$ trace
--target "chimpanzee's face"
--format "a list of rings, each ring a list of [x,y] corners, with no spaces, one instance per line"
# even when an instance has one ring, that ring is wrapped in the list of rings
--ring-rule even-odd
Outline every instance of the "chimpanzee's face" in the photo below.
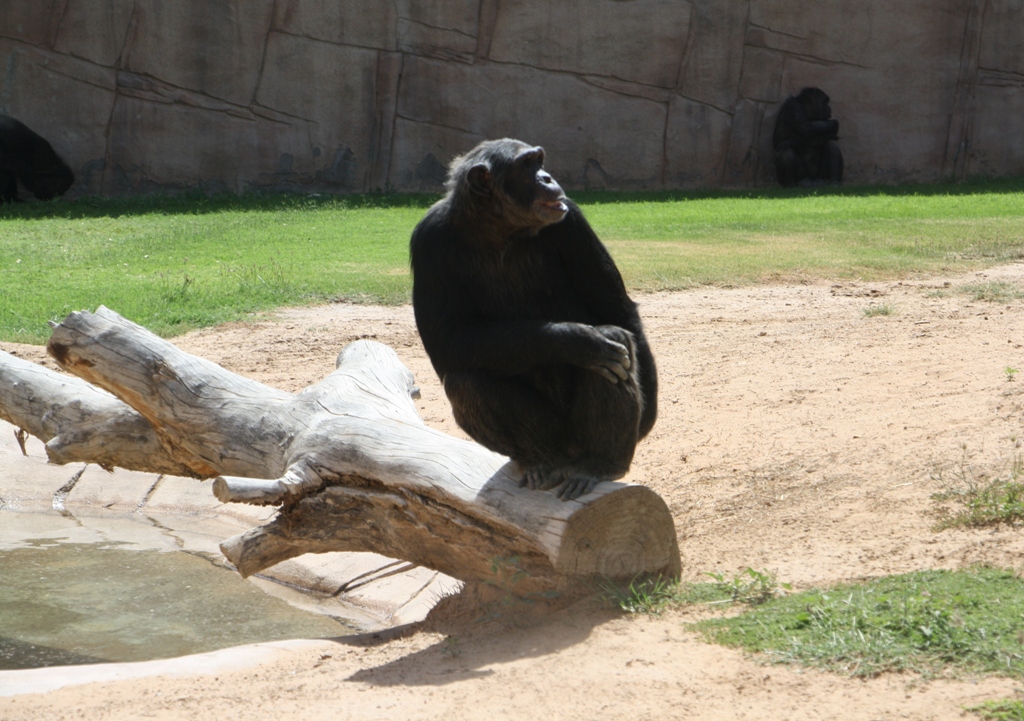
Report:
[[[542,224],[547,225],[561,221],[568,211],[563,190],[554,178],[543,168],[544,150],[540,146],[525,149],[516,156],[511,171],[506,178],[506,188],[509,195],[524,208],[530,208],[532,212]]]

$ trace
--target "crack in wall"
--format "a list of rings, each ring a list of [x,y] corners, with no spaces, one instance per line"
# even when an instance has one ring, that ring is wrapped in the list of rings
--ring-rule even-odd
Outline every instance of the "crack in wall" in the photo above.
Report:
[[[979,67],[977,85],[981,86],[996,87],[1019,87],[1024,86],[1024,73]]]
[[[349,42],[342,43],[323,39],[304,34],[272,27],[266,36],[273,34],[300,39],[319,44],[341,48],[363,50],[374,52],[395,52],[395,48],[390,48],[373,45],[365,45]]]
[[[478,8],[478,21],[476,58],[485,59],[489,57],[490,47],[493,40],[493,35],[497,20],[497,0],[480,0]]]
[[[446,33],[452,33],[468,39],[476,40],[477,36],[456,28],[452,28],[432,25],[409,18],[410,17],[398,16],[398,22],[405,22],[407,25],[425,28]]]
[[[51,14],[48,32],[48,40],[47,47],[51,49],[55,48],[61,26],[67,15],[67,10],[68,4],[67,0],[59,0],[51,10]]]
[[[784,51],[778,51],[787,58],[794,58],[812,64],[831,68],[844,67],[848,67],[865,70],[873,70],[872,66],[862,64],[844,60],[838,60],[822,58],[813,55]]]
[[[45,70],[46,72],[92,87],[108,92],[114,92],[114,87],[100,84],[92,81],[63,71],[49,65]],[[97,67],[106,67],[95,64],[86,59],[76,58],[82,62],[86,62]]]
[[[253,91],[249,102],[250,106],[256,105],[260,89],[263,85],[264,75],[271,33],[275,31],[275,20],[277,16],[278,0],[273,0],[269,14],[267,30],[264,34],[262,45],[262,51],[260,57],[260,68],[257,70],[256,81],[253,86]]]
[[[981,49],[981,37],[984,27],[984,0],[971,0],[964,23],[963,38],[961,50],[959,75],[956,83],[955,94],[948,127],[945,151],[941,169],[943,175],[961,179],[968,172],[969,148],[973,122],[975,95],[978,78],[978,65]]]
[[[51,502],[52,509],[66,514],[65,503],[67,498],[79,481],[87,468],[89,464],[87,464],[78,471],[63,485],[54,493]]]
[[[789,33],[771,28],[767,26],[762,26],[752,22],[749,22],[747,27],[766,32],[771,34],[796,40],[804,41],[808,40],[808,36],[799,35],[794,33]]]
[[[159,474],[152,485],[138,504],[135,510],[140,511],[148,504],[150,500],[162,483],[165,477],[164,474]]]
[[[574,77],[593,87],[624,97],[646,100],[658,103],[667,103],[674,94],[672,89],[636,83],[606,76],[594,75],[579,75],[568,73]],[[654,92],[643,92],[649,90]],[[635,88],[636,92],[632,92]]]
[[[132,3],[132,8],[122,41],[122,46],[114,66],[117,71],[115,75],[114,96],[110,106],[104,136],[105,141],[104,148],[103,166],[99,181],[99,192],[107,192],[113,182],[110,174],[118,175],[114,168],[114,151],[112,145],[115,113],[120,99],[122,95],[118,79],[122,71],[127,71],[131,48],[134,44],[137,33],[139,10],[137,0]],[[123,173],[119,164],[116,169]]]

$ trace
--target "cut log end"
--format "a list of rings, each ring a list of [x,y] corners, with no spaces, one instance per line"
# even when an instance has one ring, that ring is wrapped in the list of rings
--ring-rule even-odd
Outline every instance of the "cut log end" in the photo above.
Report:
[[[658,494],[645,486],[631,485],[587,504],[569,518],[562,534],[562,540],[556,563],[556,570],[567,578],[605,578],[618,581],[627,581],[639,576],[654,575],[678,578],[681,572],[680,556],[673,519],[665,502]]]

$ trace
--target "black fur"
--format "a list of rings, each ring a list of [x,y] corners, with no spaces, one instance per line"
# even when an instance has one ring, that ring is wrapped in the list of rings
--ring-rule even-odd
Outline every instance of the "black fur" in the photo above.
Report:
[[[75,180],[70,168],[53,149],[47,141],[18,120],[5,115],[0,115],[0,204],[19,200],[17,193],[18,180],[36,197],[42,200],[48,200],[64,194]]]
[[[634,302],[629,298],[616,266],[580,211],[543,167],[544,150],[513,139],[484,142],[451,164],[446,197],[432,207],[412,234],[413,302],[418,329],[431,362],[442,381],[458,424],[478,442],[515,460],[523,470],[522,485],[537,489],[558,488],[562,499],[574,498],[590,491],[596,483],[621,477],[629,470],[637,441],[651,430],[657,413],[657,381],[654,361]]]
[[[830,100],[828,95],[817,87],[803,88],[797,96],[790,96],[784,101],[777,118],[773,136],[777,177],[782,186],[834,184],[841,184],[843,171],[843,158],[838,146],[838,121],[831,118]]]

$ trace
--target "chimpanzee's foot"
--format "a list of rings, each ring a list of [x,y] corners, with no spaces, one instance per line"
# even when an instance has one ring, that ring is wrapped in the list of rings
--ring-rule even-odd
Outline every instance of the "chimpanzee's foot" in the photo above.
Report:
[[[561,466],[537,465],[526,468],[519,483],[520,487],[526,487],[532,490],[556,490],[556,494],[562,501],[575,499],[590,492],[600,482],[611,479],[584,472],[570,465]]]
[[[523,475],[519,483],[519,487],[526,487],[532,490],[549,490],[558,487],[565,479],[565,469],[562,467],[543,464],[530,466],[525,468]]]
[[[592,491],[594,487],[604,479],[588,475],[577,473],[572,473],[567,475],[566,479],[559,488],[556,494],[562,501],[573,500]]]

